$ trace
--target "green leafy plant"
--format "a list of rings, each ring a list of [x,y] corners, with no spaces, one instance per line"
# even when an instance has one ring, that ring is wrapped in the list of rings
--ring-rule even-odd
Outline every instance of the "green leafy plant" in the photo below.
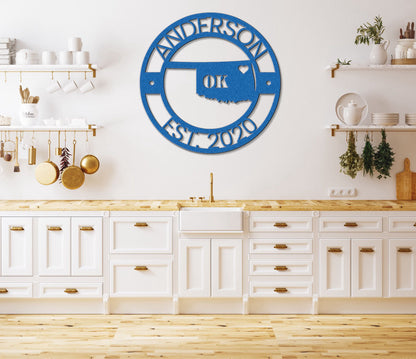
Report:
[[[337,64],[342,65],[351,65],[351,61],[353,60],[348,60],[346,59],[342,60],[338,58],[337,59]]]
[[[373,176],[374,172],[374,155],[375,155],[373,146],[372,145],[368,133],[365,137],[365,143],[361,157],[362,157],[363,165],[363,175],[369,174],[367,175]]]
[[[374,18],[374,24],[370,24],[369,22],[362,24],[357,30],[357,35],[355,39],[355,44],[365,44],[370,45],[370,41],[376,44],[380,44],[383,39],[382,35],[385,30],[382,19],[379,15]]]
[[[386,140],[386,134],[383,128],[381,131],[382,136],[382,140],[378,146],[377,150],[374,156],[374,163],[375,169],[379,174],[377,177],[378,179],[390,177],[390,170],[394,162],[394,153],[390,145]]]
[[[346,152],[340,156],[340,165],[341,167],[340,172],[344,173],[352,178],[355,178],[357,174],[363,167],[363,163],[361,158],[357,152],[355,142],[355,137],[353,132],[349,132],[348,139],[348,147]]]

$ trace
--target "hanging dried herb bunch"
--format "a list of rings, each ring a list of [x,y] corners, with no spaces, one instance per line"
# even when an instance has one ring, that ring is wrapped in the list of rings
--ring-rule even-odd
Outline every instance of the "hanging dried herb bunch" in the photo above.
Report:
[[[365,143],[362,154],[363,168],[363,175],[369,174],[367,175],[373,176],[374,172],[374,155],[375,155],[373,146],[372,146],[369,135],[367,134],[366,133],[365,139]]]
[[[60,178],[61,177],[62,173],[66,167],[67,168],[70,164],[70,157],[72,156],[68,148],[66,146],[62,148],[62,153],[60,157],[60,166],[59,168],[60,174]],[[60,183],[61,182],[61,178],[60,179]]]
[[[390,170],[394,162],[394,153],[389,143],[386,142],[386,134],[383,128],[381,131],[382,136],[382,140],[378,146],[377,150],[374,156],[374,163],[376,171],[380,174],[377,177],[378,179],[390,177]]]
[[[349,132],[348,137],[348,147],[346,152],[340,156],[340,165],[341,167],[340,172],[344,173],[352,178],[355,178],[357,174],[363,167],[362,159],[359,155],[356,150],[355,140],[355,136],[353,132]]]

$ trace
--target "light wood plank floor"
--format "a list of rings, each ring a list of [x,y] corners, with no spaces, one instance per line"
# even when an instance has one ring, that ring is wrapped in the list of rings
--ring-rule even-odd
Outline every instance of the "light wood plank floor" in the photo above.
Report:
[[[390,358],[399,359],[416,358],[416,315],[339,316],[277,315],[178,315],[113,315],[109,316],[97,315],[0,315],[0,358],[97,359],[154,358],[179,358],[183,359],[204,357],[209,358],[286,359],[303,358]]]

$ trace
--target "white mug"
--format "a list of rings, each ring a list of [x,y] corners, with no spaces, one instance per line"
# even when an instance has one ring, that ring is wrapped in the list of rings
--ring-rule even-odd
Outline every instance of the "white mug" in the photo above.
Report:
[[[60,81],[54,80],[46,89],[48,93],[53,93],[61,89],[61,86],[59,82]]]
[[[42,54],[42,64],[51,65],[56,63],[56,56],[55,52],[51,51],[43,51]]]
[[[59,64],[64,65],[68,65],[73,64],[73,55],[71,51],[60,51],[59,54]]]
[[[62,88],[62,90],[67,94],[77,89],[78,86],[77,85],[74,80],[69,80]]]
[[[80,65],[90,64],[89,63],[90,59],[89,52],[87,51],[78,51],[76,52],[75,53],[75,64]]]
[[[90,80],[88,80],[78,87],[81,93],[85,93],[90,91],[94,89],[95,88],[93,82]]]
[[[71,51],[75,52],[77,51],[81,51],[82,47],[82,43],[81,38],[77,37],[70,37],[72,38],[68,38],[68,50]]]

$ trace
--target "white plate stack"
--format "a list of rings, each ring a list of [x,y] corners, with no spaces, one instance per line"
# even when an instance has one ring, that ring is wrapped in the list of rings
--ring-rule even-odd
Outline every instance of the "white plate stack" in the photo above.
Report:
[[[412,113],[414,114],[405,114],[405,123],[408,125],[412,126],[416,126],[416,113]]]
[[[399,114],[397,113],[371,113],[371,117],[372,123],[373,125],[382,126],[393,126],[398,124],[399,120]]]
[[[0,65],[14,64],[15,62],[15,56],[16,52],[15,47],[15,39],[13,39],[6,37],[1,38],[0,36]]]

